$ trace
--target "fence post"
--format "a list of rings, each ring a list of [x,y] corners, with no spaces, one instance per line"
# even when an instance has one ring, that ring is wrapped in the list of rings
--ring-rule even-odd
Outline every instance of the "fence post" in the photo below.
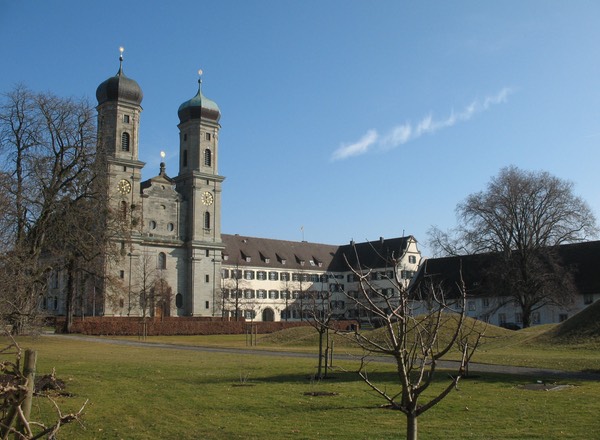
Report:
[[[30,416],[32,404],[35,385],[36,362],[37,358],[37,351],[29,349],[25,351],[24,359],[23,374],[26,379],[26,395],[21,405],[21,407],[25,421],[28,421]],[[24,420],[18,419],[17,424],[17,431],[23,434],[27,434]]]

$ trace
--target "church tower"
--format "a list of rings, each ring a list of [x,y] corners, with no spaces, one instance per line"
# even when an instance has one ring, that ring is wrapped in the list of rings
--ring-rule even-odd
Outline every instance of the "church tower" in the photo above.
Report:
[[[115,224],[105,226],[111,230],[119,224],[118,228],[123,232],[118,236],[108,238],[120,249],[120,261],[109,263],[110,259],[106,259],[103,264],[106,276],[117,281],[123,288],[118,300],[109,306],[107,298],[115,295],[106,291],[113,289],[115,283],[105,284],[102,290],[104,294],[104,314],[127,316],[137,313],[138,305],[132,286],[135,283],[133,269],[138,252],[137,247],[141,240],[140,232],[141,220],[141,196],[140,191],[141,171],[144,165],[139,159],[139,127],[143,93],[137,82],[125,76],[123,72],[123,50],[121,47],[120,63],[118,73],[100,84],[96,91],[98,119],[98,145],[97,160],[106,170],[104,186],[110,211],[114,213]]]
[[[225,177],[218,175],[218,145],[220,125],[219,121],[221,114],[217,103],[203,96],[201,87],[202,82],[200,77],[197,95],[183,103],[178,109],[180,141],[179,174],[174,180],[178,191],[183,197],[184,201],[182,216],[185,220],[184,240],[187,251],[187,287],[183,295],[184,308],[195,316],[220,316],[219,305],[219,293],[221,286],[221,255],[224,248],[221,238],[221,185]]]
[[[96,93],[97,100],[98,122],[99,153],[105,156],[108,174],[107,186],[110,199],[116,201],[121,209],[129,208],[139,203],[141,171],[145,163],[138,161],[139,154],[138,145],[140,116],[142,109],[141,104],[143,97],[142,90],[136,81],[125,76],[123,72],[123,50],[121,47],[120,66],[116,75],[106,80],[98,86]]]

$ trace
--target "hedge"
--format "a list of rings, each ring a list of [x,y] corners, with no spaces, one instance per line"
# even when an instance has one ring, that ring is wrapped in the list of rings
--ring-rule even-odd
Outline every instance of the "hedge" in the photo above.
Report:
[[[137,336],[145,334],[149,336],[234,334],[244,334],[250,332],[263,334],[276,332],[284,329],[311,325],[307,322],[251,322],[243,320],[237,321],[226,321],[221,318],[199,317],[174,317],[152,318],[130,317],[87,317],[85,318],[75,318],[71,327],[71,333],[78,333],[88,335],[126,336]],[[336,329],[345,330],[350,330],[356,325],[356,321],[334,321],[333,325]],[[58,318],[56,322],[56,332],[62,332],[64,328],[64,318]]]

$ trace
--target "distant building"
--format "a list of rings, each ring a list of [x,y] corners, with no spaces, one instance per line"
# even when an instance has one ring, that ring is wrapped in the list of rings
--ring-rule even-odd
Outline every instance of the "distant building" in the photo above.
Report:
[[[449,295],[456,294],[456,287],[461,281],[461,275],[467,294],[467,315],[499,326],[514,327],[522,327],[522,313],[519,306],[509,299],[508,295],[496,292],[490,287],[489,270],[495,258],[494,254],[477,254],[452,257],[424,259],[418,273],[413,280],[415,283],[422,282],[428,277],[443,282]],[[564,305],[545,305],[534,310],[531,317],[531,325],[555,323],[564,321],[600,298],[600,241],[561,245],[555,251],[559,264],[566,268],[572,277],[575,290],[572,302]]]

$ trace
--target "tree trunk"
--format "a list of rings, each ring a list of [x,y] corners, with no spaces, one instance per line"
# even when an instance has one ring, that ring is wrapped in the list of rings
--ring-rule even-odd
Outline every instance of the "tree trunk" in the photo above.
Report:
[[[63,331],[68,334],[71,330],[73,322],[73,309],[75,294],[74,290],[75,288],[74,272],[73,268],[74,264],[71,260],[66,267],[67,275],[67,284],[65,304],[65,322]]]
[[[407,421],[407,432],[406,439],[409,440],[417,440],[417,416],[414,414],[408,414],[406,415]]]
[[[323,338],[324,334],[322,330],[323,329],[319,329],[319,353],[318,366],[316,378],[321,379],[322,377],[323,355]]]
[[[526,328],[530,327],[531,323],[531,318],[532,312],[531,307],[526,306],[522,306],[522,322],[523,328]]]

